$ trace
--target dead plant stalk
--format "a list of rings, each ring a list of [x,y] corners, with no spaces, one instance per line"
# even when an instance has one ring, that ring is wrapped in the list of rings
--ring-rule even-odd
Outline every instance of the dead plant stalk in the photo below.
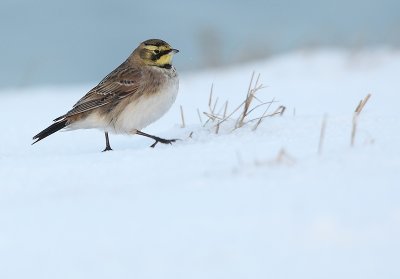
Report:
[[[319,141],[318,150],[318,154],[321,155],[322,153],[324,140],[325,138],[326,125],[327,121],[327,117],[328,116],[324,115],[321,126],[320,136]]]
[[[182,104],[180,107],[181,118],[182,124],[181,123],[181,128],[185,128],[185,121],[183,109]]]
[[[353,147],[355,143],[356,131],[357,133],[358,118],[363,109],[370,98],[372,94],[368,94],[364,99],[360,101],[354,112],[352,122],[351,141],[351,147]]]
[[[243,111],[241,115],[239,117],[237,122],[235,126],[235,128],[240,128],[244,126],[245,120],[249,113],[249,109],[255,96],[255,93],[259,90],[263,88],[263,84],[258,84],[260,76],[260,74],[258,75],[254,85],[253,87],[253,82],[255,73],[253,71],[249,85],[248,91],[244,103]]]

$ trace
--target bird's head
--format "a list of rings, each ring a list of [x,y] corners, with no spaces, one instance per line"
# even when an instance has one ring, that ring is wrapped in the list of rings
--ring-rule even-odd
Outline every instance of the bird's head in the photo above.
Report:
[[[172,48],[169,44],[164,41],[157,39],[151,39],[143,42],[136,48],[132,55],[136,60],[138,60],[144,64],[150,66],[155,66],[168,69],[172,67],[172,59],[174,54],[180,51]]]

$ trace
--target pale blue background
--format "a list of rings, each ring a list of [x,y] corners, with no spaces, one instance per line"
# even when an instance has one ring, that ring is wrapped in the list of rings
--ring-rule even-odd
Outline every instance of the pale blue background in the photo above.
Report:
[[[316,0],[294,1],[285,0],[225,1],[206,0],[200,1],[137,1],[117,0],[113,1],[77,0],[62,1],[56,0],[31,1],[27,0],[1,0],[0,5],[1,58],[0,69],[0,87],[18,87],[48,84],[72,84],[98,81],[126,58],[140,41],[150,38],[163,38],[181,51],[175,62],[180,71],[193,70],[209,66],[218,66],[250,60],[300,48],[311,48],[324,46],[345,47],[354,49],[372,46],[400,47],[400,1],[390,0],[352,0],[320,1]]]

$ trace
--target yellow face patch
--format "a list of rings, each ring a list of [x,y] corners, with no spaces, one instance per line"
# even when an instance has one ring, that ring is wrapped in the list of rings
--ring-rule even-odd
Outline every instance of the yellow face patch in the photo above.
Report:
[[[162,66],[171,64],[174,52],[170,46],[168,45],[155,46],[153,45],[145,45],[141,56],[147,64],[151,65]]]
[[[166,68],[171,67],[172,60],[173,56],[179,50],[172,49],[169,44],[155,45],[145,45],[147,44],[143,45],[140,51],[140,56],[145,64],[150,65]]]
[[[157,61],[156,59],[156,63],[159,65],[162,65],[171,64],[173,56],[173,52],[169,52],[168,54],[165,54],[161,56]]]

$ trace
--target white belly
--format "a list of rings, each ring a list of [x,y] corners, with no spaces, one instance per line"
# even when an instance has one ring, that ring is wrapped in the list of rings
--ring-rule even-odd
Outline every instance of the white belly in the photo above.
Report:
[[[174,78],[169,81],[159,93],[148,96],[143,96],[127,105],[125,109],[119,114],[115,122],[104,130],[120,134],[126,134],[135,133],[136,130],[140,130],[162,117],[170,108],[175,101],[178,93],[179,85],[178,79]]]

